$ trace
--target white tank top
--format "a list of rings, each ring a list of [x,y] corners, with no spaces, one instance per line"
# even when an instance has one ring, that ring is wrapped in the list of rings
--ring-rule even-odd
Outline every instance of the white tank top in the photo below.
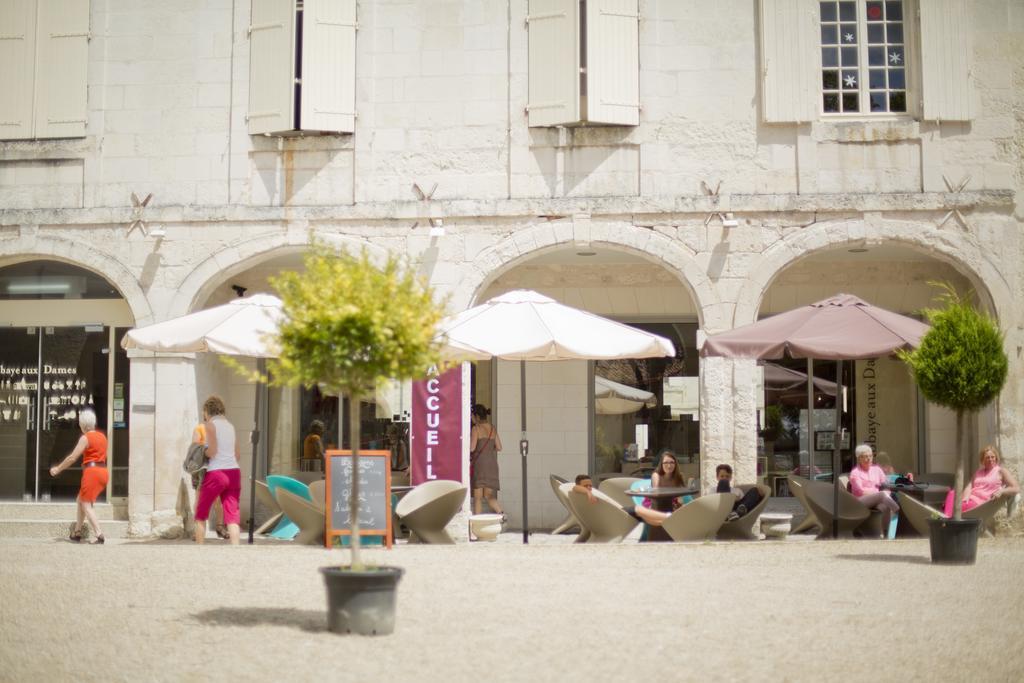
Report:
[[[211,423],[214,427],[217,446],[217,453],[209,454],[208,471],[232,469],[238,469],[239,465],[234,455],[236,435],[233,425],[222,415],[218,415],[211,418]]]

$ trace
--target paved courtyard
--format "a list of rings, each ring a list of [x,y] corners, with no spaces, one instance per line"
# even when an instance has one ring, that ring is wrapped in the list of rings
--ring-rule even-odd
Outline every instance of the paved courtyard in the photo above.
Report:
[[[1024,539],[982,540],[976,567],[931,566],[926,540],[672,544],[571,545],[568,538],[539,535],[525,548],[511,532],[495,543],[462,544],[452,547],[405,546],[366,552],[373,561],[403,566],[407,573],[399,588],[397,632],[387,637],[336,636],[325,631],[324,591],[317,567],[346,560],[348,552],[264,542],[239,549],[216,543],[114,541],[101,548],[53,540],[0,540],[0,680],[176,681],[181,680],[523,681],[868,680],[1018,681],[1024,676],[1024,593],[1019,589]]]

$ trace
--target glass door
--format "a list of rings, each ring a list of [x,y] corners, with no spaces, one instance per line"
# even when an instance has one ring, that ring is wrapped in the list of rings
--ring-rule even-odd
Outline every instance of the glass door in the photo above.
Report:
[[[0,500],[35,500],[35,483],[38,412],[38,372],[40,353],[38,327],[0,327],[0,348],[4,349],[0,362]]]
[[[0,342],[6,350],[0,365],[0,498],[30,501],[71,500],[76,499],[82,468],[78,464],[52,479],[48,470],[72,451],[81,435],[78,423],[79,411],[89,406],[96,412],[98,428],[107,432],[107,394],[109,361],[108,328],[98,325],[83,327],[27,327],[0,329]]]
[[[48,493],[51,500],[74,500],[77,496],[81,475],[81,460],[55,478],[49,476],[49,467],[59,462],[73,450],[81,436],[78,420],[79,411],[87,407],[93,409],[97,416],[97,428],[110,436],[107,410],[108,365],[109,361],[108,329],[101,325],[81,327],[42,327],[40,379],[42,383],[37,480],[40,499],[46,500]]]

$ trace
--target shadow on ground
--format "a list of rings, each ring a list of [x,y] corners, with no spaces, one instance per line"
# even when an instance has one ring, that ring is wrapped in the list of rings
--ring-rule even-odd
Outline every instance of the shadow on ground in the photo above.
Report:
[[[203,624],[218,626],[239,626],[243,627],[274,626],[290,627],[309,632],[319,632],[326,631],[326,616],[324,611],[302,610],[291,608],[217,608],[192,615],[196,620]]]
[[[873,562],[903,563],[918,564],[932,564],[930,560],[924,557],[911,555],[868,555],[840,554],[835,556],[839,559]]]

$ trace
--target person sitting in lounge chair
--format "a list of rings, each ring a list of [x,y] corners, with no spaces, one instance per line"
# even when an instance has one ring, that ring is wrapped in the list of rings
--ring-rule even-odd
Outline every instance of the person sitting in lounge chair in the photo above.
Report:
[[[855,455],[858,464],[850,473],[849,477],[851,493],[859,499],[865,506],[881,511],[883,516],[881,529],[888,530],[892,514],[899,512],[899,507],[890,492],[880,489],[887,481],[887,476],[880,466],[873,463],[873,451],[870,445],[866,444],[856,446]]]
[[[622,510],[639,521],[646,523],[652,526],[661,526],[665,519],[669,518],[669,513],[667,513],[647,508],[641,505],[636,505],[631,507],[620,506]],[[596,503],[596,498],[593,494],[593,482],[590,476],[585,474],[580,474],[575,479],[575,484],[572,491],[587,495],[589,503]]]
[[[980,467],[975,473],[969,485],[965,487],[962,498],[962,511],[968,511],[980,505],[997,496],[1013,496],[1020,492],[1020,487],[1013,474],[1000,465],[1000,455],[994,446],[989,445],[982,449],[979,455]],[[953,513],[955,491],[951,490],[948,494],[944,506],[944,514],[951,517]]]
[[[717,493],[731,493],[737,498],[726,521],[733,521],[743,516],[760,502],[761,495],[756,486],[752,486],[745,492],[738,488],[733,488],[731,482],[733,475],[733,468],[727,464],[720,464],[716,467]]]

